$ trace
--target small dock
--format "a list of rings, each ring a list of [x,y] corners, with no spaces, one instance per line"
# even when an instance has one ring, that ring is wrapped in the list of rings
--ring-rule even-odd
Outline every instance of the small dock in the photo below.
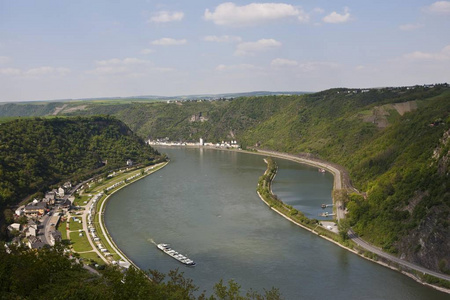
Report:
[[[324,212],[324,213],[319,214],[319,216],[324,217],[329,217],[334,216],[337,214],[333,213]]]
[[[328,207],[332,207],[334,205],[332,204],[323,204],[322,203],[321,208],[324,209]]]

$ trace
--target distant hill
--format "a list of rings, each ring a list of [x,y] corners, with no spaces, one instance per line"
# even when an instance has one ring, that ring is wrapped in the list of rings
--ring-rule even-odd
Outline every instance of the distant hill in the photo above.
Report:
[[[44,192],[50,185],[55,184],[62,180],[71,180],[75,181],[87,178],[98,172],[125,166],[128,158],[137,163],[149,163],[160,158],[159,153],[145,144],[143,140],[137,136],[123,122],[111,117],[97,117],[57,118],[36,118],[10,121],[0,124],[0,208],[17,203],[24,197],[39,191]]]
[[[61,105],[60,103],[66,104],[85,102],[95,102],[106,103],[104,102],[124,103],[136,101],[141,102],[168,101],[204,100],[208,100],[208,101],[220,99],[227,99],[241,97],[263,96],[274,95],[297,95],[306,94],[310,92],[294,91],[282,91],[278,92],[266,91],[255,91],[253,92],[230,93],[214,94],[199,94],[187,95],[169,96],[147,95],[124,97],[104,97],[92,98],[70,99],[49,100],[27,101],[26,100],[22,101],[6,102],[0,103],[0,105],[7,105],[6,107],[0,109],[0,116],[12,116],[11,113],[16,116],[25,116],[24,114],[16,115],[16,111],[8,111],[8,106],[7,104],[32,105],[38,105],[45,106],[48,104],[56,104]],[[41,116],[44,111],[34,111],[34,116]],[[33,111],[32,109],[29,113]]]

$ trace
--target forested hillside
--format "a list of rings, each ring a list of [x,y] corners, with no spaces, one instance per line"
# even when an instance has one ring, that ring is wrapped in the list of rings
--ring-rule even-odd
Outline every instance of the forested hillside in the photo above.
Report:
[[[198,288],[191,279],[184,277],[183,271],[175,270],[171,271],[166,275],[156,271],[141,271],[132,267],[125,272],[117,267],[109,266],[102,270],[100,276],[91,273],[73,259],[69,259],[62,246],[58,245],[52,249],[33,250],[22,248],[6,248],[0,243],[0,291],[1,299],[95,299],[121,300],[128,299],[162,300],[171,299],[184,300],[207,299],[213,300],[217,299],[266,300],[275,300],[282,299],[280,292],[274,288],[265,290],[263,295],[250,289],[244,296],[239,284],[231,279],[227,285],[221,281],[214,286],[214,295],[208,296]]]
[[[25,196],[40,191],[45,191],[49,185],[57,183],[62,180],[79,180],[100,171],[104,171],[126,165],[126,161],[130,159],[136,163],[148,163],[159,158],[159,154],[152,148],[146,145],[142,139],[137,136],[122,122],[112,117],[100,117],[55,118],[40,118],[22,119],[6,122],[0,125],[0,208],[10,204],[17,203]]]
[[[235,99],[231,101],[163,103],[94,104],[68,106],[59,112],[71,115],[110,114],[122,120],[143,138],[168,138],[172,140],[195,141],[202,137],[211,142],[234,139],[245,147],[268,149],[297,154],[305,154],[340,164],[349,171],[353,184],[359,191],[350,190],[347,206],[351,225],[364,238],[388,251],[432,269],[450,272],[450,195],[449,191],[450,107],[450,87],[446,84],[441,85],[375,89],[334,89],[306,95],[250,97]]]

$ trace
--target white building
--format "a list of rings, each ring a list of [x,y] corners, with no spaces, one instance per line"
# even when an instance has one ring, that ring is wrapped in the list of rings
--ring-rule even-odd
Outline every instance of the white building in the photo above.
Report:
[[[58,189],[58,195],[60,198],[64,197],[65,193],[65,192],[64,188],[60,187]]]

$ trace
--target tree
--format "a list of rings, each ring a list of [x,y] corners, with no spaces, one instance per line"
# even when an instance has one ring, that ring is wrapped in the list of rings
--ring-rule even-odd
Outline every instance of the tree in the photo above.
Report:
[[[21,225],[25,225],[28,224],[28,220],[26,216],[23,216],[19,217],[18,221]]]
[[[4,215],[6,223],[9,224],[13,223],[14,221],[14,214],[12,210],[10,209],[5,209],[4,211]]]
[[[348,219],[346,218],[344,219],[340,219],[339,222],[338,226],[339,234],[343,240],[347,240],[348,238],[348,232],[350,229],[350,223]]]

